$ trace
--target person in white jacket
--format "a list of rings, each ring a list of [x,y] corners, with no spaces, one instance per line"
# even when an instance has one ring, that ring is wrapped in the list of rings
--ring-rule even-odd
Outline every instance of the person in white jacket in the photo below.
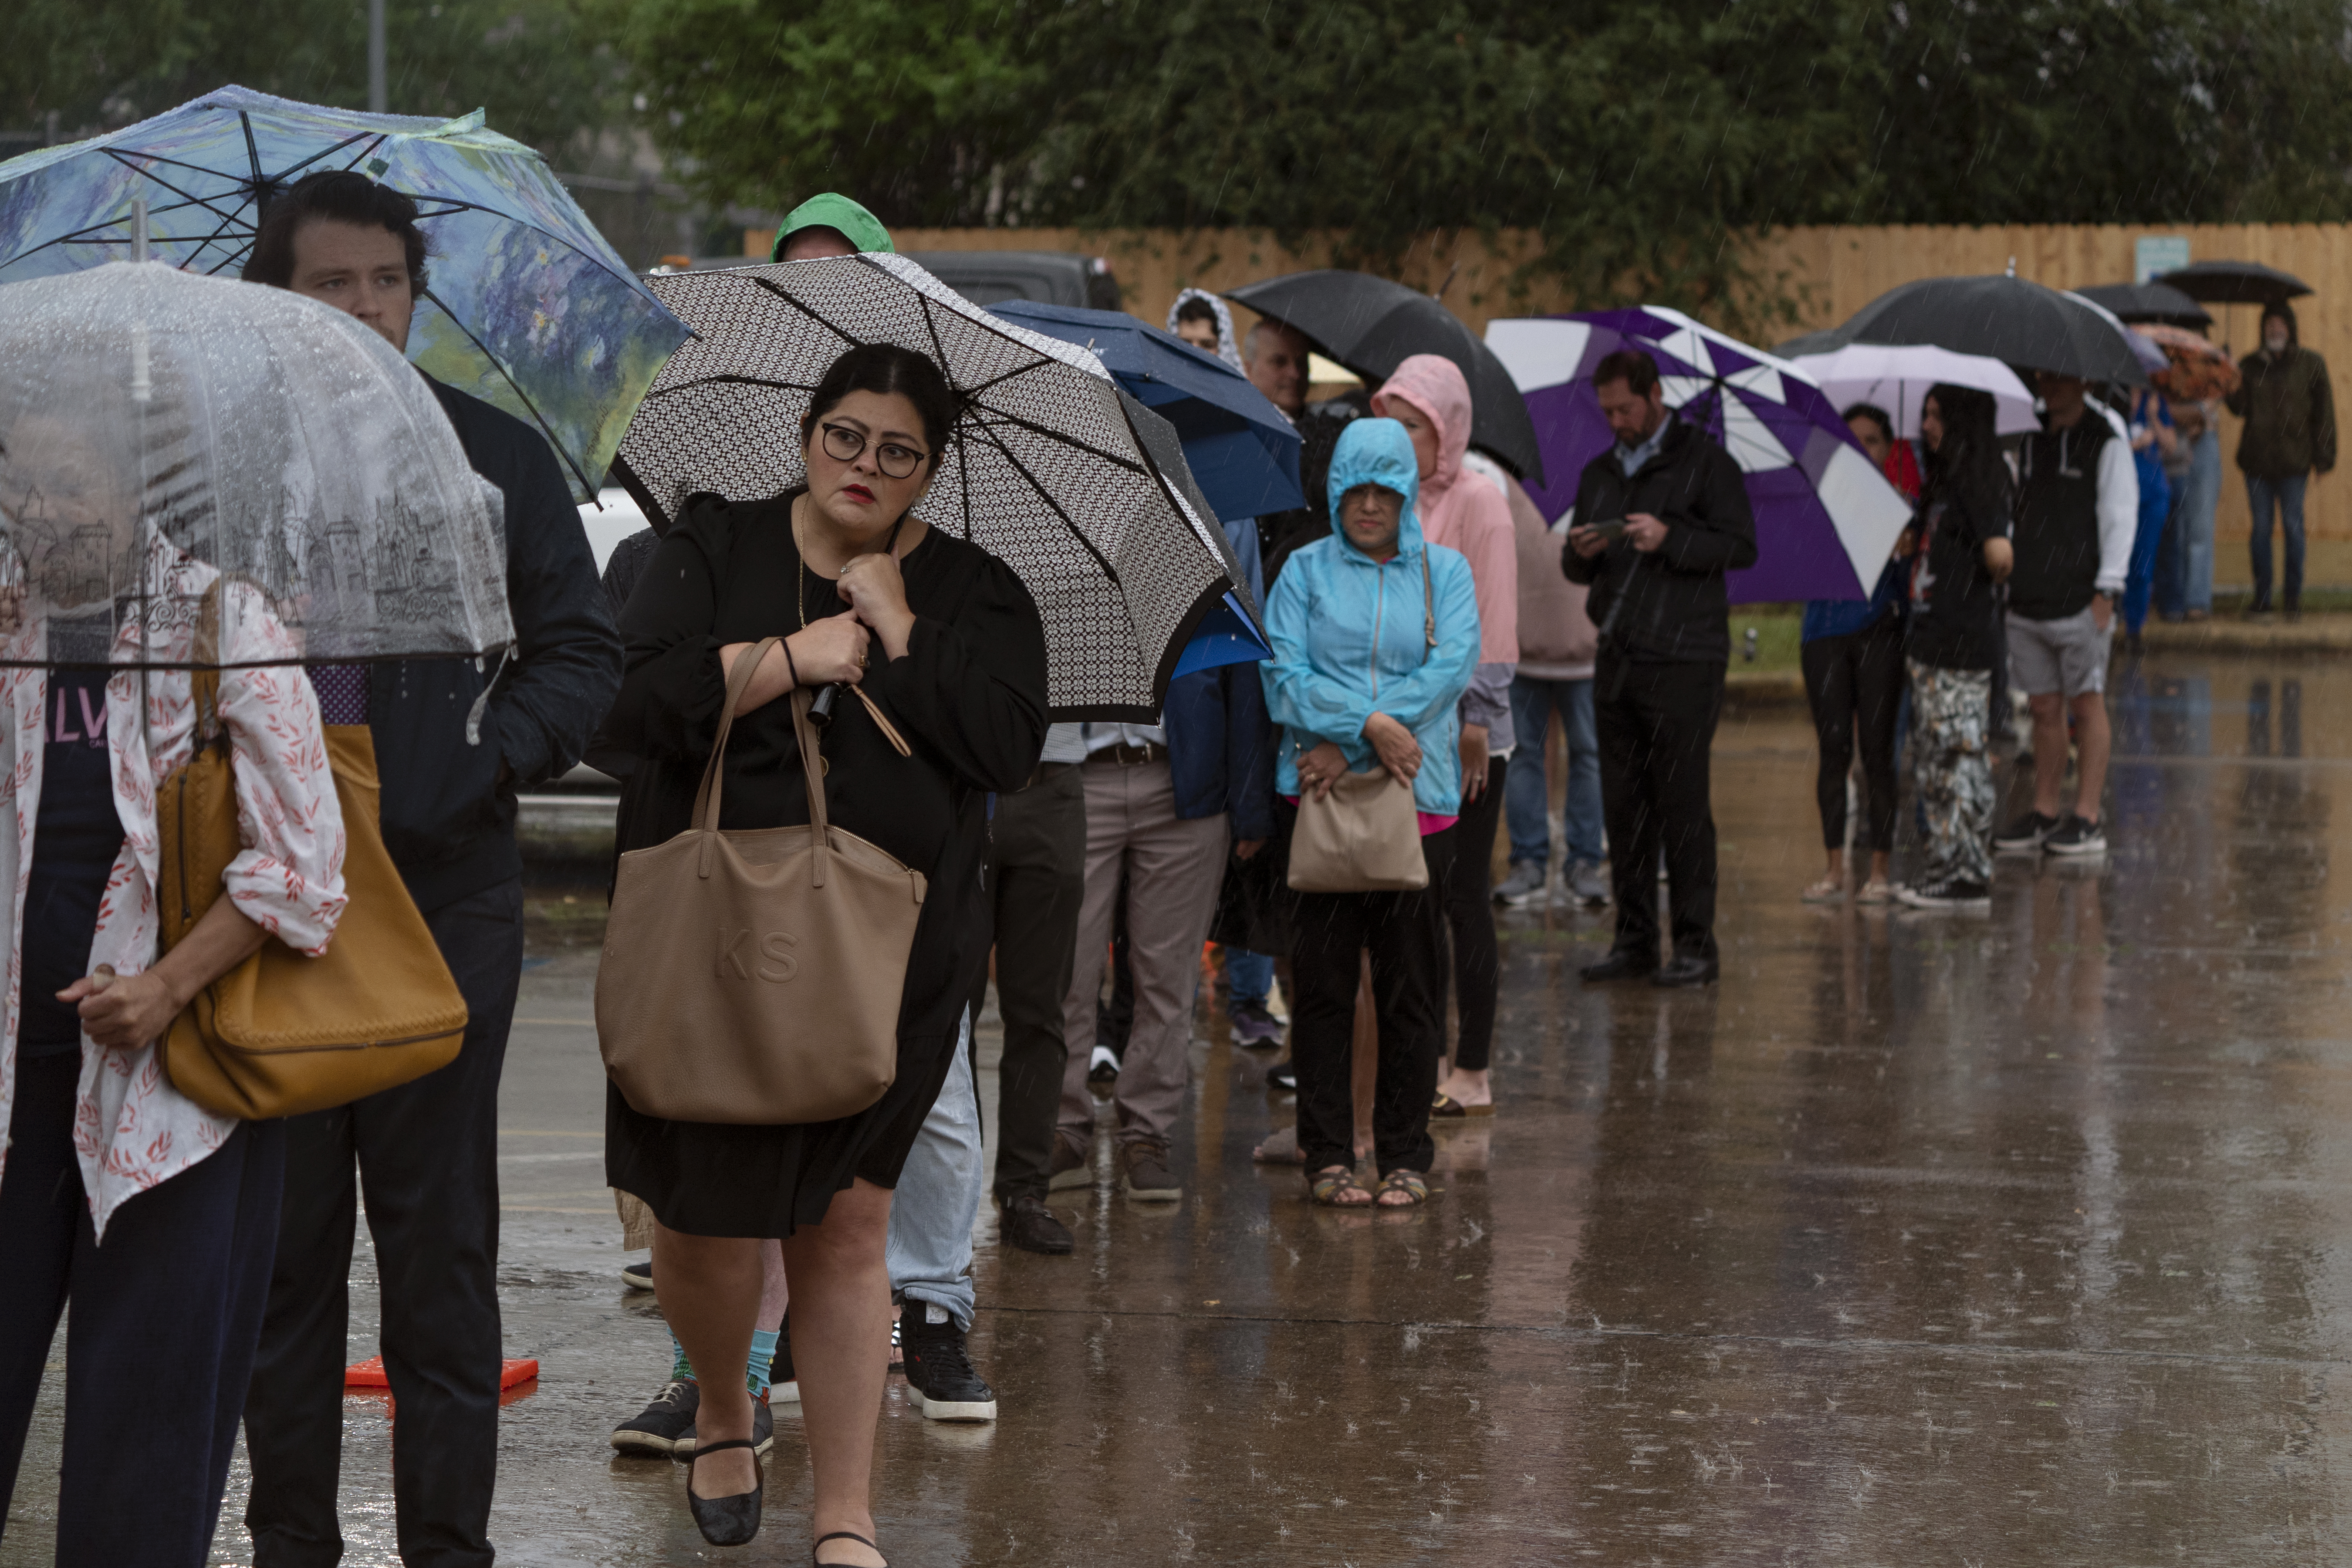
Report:
[[[2105,851],[2101,804],[2111,746],[2103,689],[2116,603],[2124,590],[2137,524],[2139,487],[2128,440],[2086,397],[2084,380],[2044,373],[2038,382],[2046,410],[2043,430],[2027,436],[2020,449],[2007,638],[2011,682],[2029,698],[2032,714],[2035,790],[2034,807],[1995,837],[1996,849],[2084,856]],[[2070,718],[2078,755],[2078,780],[2070,812],[2062,812]]]

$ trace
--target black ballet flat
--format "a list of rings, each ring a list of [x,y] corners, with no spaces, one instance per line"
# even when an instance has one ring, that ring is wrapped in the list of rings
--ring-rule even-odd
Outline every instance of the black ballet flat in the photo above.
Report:
[[[755,1442],[746,1437],[698,1445],[689,1464],[688,1498],[691,1515],[708,1543],[719,1546],[735,1546],[749,1543],[760,1530],[764,1479],[760,1469]],[[692,1492],[693,1466],[707,1455],[736,1448],[752,1450],[757,1484],[748,1492],[716,1498],[701,1498]]]
[[[818,1568],[847,1568],[847,1564],[824,1564],[816,1555],[816,1549],[825,1542],[835,1539],[849,1539],[866,1546],[878,1553],[880,1549],[874,1542],[851,1531],[836,1531],[818,1538],[812,1545],[812,1563]]]

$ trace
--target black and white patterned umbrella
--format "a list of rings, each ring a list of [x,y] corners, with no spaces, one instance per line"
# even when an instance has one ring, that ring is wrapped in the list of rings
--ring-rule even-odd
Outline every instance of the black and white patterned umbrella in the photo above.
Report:
[[[710,491],[738,501],[771,497],[804,481],[799,428],[814,386],[838,355],[853,346],[887,342],[924,353],[940,364],[965,404],[938,477],[917,513],[934,527],[983,547],[1015,570],[1040,605],[1047,640],[1051,708],[1055,718],[1157,720],[1168,679],[1195,626],[1238,584],[1218,525],[1167,480],[1139,437],[1111,378],[1087,349],[1034,333],[980,310],[903,256],[872,255],[648,277],[648,288],[696,333],[657,376],[620,447],[614,469],[656,528],[666,530],[692,493]]]

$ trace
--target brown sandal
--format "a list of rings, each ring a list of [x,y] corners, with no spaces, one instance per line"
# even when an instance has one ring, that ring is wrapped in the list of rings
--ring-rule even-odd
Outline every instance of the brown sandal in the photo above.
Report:
[[[1333,1166],[1309,1177],[1310,1194],[1313,1202],[1318,1205],[1339,1207],[1357,1207],[1372,1206],[1372,1194],[1357,1181],[1353,1169]],[[1354,1198],[1345,1196],[1349,1192],[1360,1195]]]
[[[1405,1194],[1407,1201],[1403,1203],[1379,1203],[1376,1198],[1375,1206],[1394,1209],[1415,1206],[1426,1202],[1429,1196],[1429,1189],[1425,1179],[1418,1173],[1403,1169],[1389,1172],[1382,1179],[1378,1196],[1383,1198],[1392,1192]]]

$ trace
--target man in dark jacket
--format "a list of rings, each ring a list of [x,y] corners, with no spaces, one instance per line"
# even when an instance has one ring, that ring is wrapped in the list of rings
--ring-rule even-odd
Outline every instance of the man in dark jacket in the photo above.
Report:
[[[328,700],[371,724],[380,775],[383,837],[467,1000],[470,1022],[457,1060],[424,1079],[340,1109],[290,1120],[278,1252],[245,1424],[253,1475],[247,1514],[257,1568],[335,1563],[343,1549],[336,1514],[349,1274],[355,1226],[355,1165],[362,1168],[382,1294],[382,1351],[396,1404],[394,1458],[397,1548],[410,1568],[491,1563],[487,1528],[495,1479],[501,1342],[495,1275],[498,1233],[495,1105],[523,954],[521,861],[514,833],[518,788],[562,774],[576,762],[620,685],[621,656],[582,527],[552,450],[534,429],[468,395],[432,384],[475,469],[503,492],[513,648],[491,668],[479,660],[414,660],[313,673]],[[268,205],[245,276],[344,309],[404,351],[427,248],[410,199],[354,173],[309,176]]]
[[[1729,651],[1726,574],[1757,561],[1753,516],[1737,465],[1717,444],[1664,410],[1655,362],[1645,353],[1627,349],[1604,357],[1594,374],[1596,392],[1618,444],[1585,467],[1561,563],[1569,580],[1591,586],[1588,610],[1599,629],[1595,712],[1617,922],[1612,952],[1581,972],[1588,982],[1646,976],[1661,986],[1700,985],[1716,980],[1720,965],[1712,928],[1717,881],[1716,835],[1711,814],[1709,760]],[[1673,958],[1661,968],[1655,868],[1663,852],[1670,883]]]
[[[2250,549],[2254,592],[2247,614],[2267,614],[2272,606],[2272,521],[2274,510],[2286,542],[2283,608],[2290,618],[2298,616],[2305,557],[2304,504],[2309,472],[2329,473],[2336,463],[2337,438],[2329,377],[2323,356],[2300,345],[2298,327],[2292,307],[2281,300],[2265,306],[2262,321],[2263,347],[2241,361],[2242,384],[2226,397],[2227,407],[2245,420],[2236,460],[2246,479],[2252,513]]]

